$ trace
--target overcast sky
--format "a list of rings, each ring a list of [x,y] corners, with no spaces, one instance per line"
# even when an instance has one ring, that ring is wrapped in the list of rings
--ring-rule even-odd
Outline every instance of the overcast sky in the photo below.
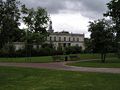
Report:
[[[107,9],[106,7],[106,3],[107,3],[111,0],[19,0],[23,3],[28,7],[31,8],[43,7],[44,8],[47,10],[51,17],[51,19],[53,23],[53,29],[56,31],[68,31],[74,33],[84,33],[86,37],[89,37],[88,28],[89,23],[87,22],[98,19],[103,18],[103,13],[105,13]]]

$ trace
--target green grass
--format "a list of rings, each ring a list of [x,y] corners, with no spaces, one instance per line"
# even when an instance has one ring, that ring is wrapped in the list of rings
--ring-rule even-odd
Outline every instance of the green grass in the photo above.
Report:
[[[0,90],[119,90],[120,88],[120,74],[113,74],[95,73],[88,73],[78,72],[64,71],[52,70],[40,69],[24,68],[6,67],[0,67]]]
[[[105,68],[120,68],[120,59],[116,58],[107,58],[106,63],[101,63],[101,60],[93,61],[89,61],[81,62],[73,63],[67,64],[73,66],[86,67],[92,67]]]
[[[22,58],[0,58],[0,62],[19,62],[17,63],[22,62],[38,62],[42,63],[51,62],[53,61],[51,56],[45,56],[43,57],[28,57],[24,58],[26,57]]]
[[[90,59],[100,59],[101,57],[101,55],[99,54],[78,54],[81,60]],[[116,57],[116,55],[111,53],[107,54],[107,57],[111,58],[112,57]]]
[[[41,63],[52,62],[53,60],[52,56],[45,56],[41,57],[36,57],[22,58],[0,58],[0,62],[37,62]],[[99,59],[100,58],[100,54],[77,54],[80,58],[77,60],[91,59]],[[114,54],[108,54],[108,57],[114,57]],[[64,55],[60,56],[63,57],[64,57]],[[62,59],[62,61],[63,61],[63,60]]]
[[[81,60],[82,58],[82,60],[85,59],[96,59],[100,58],[100,54],[78,54]]]

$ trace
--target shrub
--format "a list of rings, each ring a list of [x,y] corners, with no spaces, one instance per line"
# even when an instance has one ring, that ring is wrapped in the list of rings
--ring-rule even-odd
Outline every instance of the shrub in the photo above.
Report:
[[[64,61],[64,57],[60,55],[54,55],[56,56],[52,56],[54,62],[55,61]]]
[[[120,50],[117,54],[118,58],[120,58]]]
[[[15,48],[13,44],[7,44],[1,49],[0,53],[0,57],[14,57],[15,55]]]
[[[73,61],[74,60],[79,60],[81,58],[77,55],[71,55],[70,54],[69,59]]]
[[[76,46],[69,46],[71,47],[66,47],[65,50],[66,54],[75,54],[82,53],[82,47]]]

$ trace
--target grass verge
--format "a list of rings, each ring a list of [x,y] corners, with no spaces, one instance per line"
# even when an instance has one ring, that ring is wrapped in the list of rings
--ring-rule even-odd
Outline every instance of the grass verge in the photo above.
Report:
[[[113,74],[95,73],[89,73],[65,71],[52,70],[40,69],[23,68],[7,67],[0,67],[0,90],[119,90],[120,88],[120,84],[119,86],[120,80],[120,74]]]
[[[87,61],[83,62],[85,61],[82,62],[70,63],[68,65],[82,67],[91,67],[104,68],[120,68],[120,59],[116,58],[107,58],[106,61],[106,63],[101,63],[101,60],[91,61]]]
[[[54,61],[52,57],[53,56],[43,56],[39,57],[25,57],[21,58],[23,57],[19,58],[0,58],[0,62],[19,62],[17,63],[22,62],[37,62],[42,63],[53,62]],[[100,54],[75,54],[75,55],[79,56],[79,59],[75,59],[75,60],[79,60],[92,59],[100,59]],[[114,57],[114,54],[108,54],[108,57]],[[64,58],[65,55],[61,55],[60,57]],[[59,60],[59,61],[63,61],[64,59],[63,60]],[[59,57],[59,59],[60,59],[60,58]]]
[[[44,56],[42,57],[25,57],[21,58],[23,57],[19,58],[0,58],[0,62],[19,62],[17,63],[22,62],[36,62],[43,63],[52,62],[53,61],[51,56]]]

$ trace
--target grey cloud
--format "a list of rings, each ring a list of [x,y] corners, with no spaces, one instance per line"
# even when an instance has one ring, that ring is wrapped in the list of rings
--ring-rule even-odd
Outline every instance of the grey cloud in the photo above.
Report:
[[[104,15],[102,14],[105,13],[107,9],[106,4],[107,3],[111,0],[83,0],[82,2],[84,6],[84,8],[88,9],[84,11],[83,10],[83,15],[93,18],[96,18],[94,19],[99,18],[100,18]],[[86,11],[87,11],[87,12],[86,13]],[[90,13],[87,13],[88,12]]]
[[[73,3],[75,8],[72,10],[76,10],[76,12],[80,12],[82,15],[90,18],[93,19],[101,18],[103,15],[103,13],[105,13],[107,9],[106,4],[111,0],[67,0],[67,2],[69,2]]]
[[[41,7],[47,9],[48,12],[52,14],[55,13],[59,13],[59,9],[60,10],[66,9],[65,8],[64,2],[63,2],[60,0],[19,0],[29,8],[34,8]]]
[[[66,11],[72,11],[81,13],[83,16],[94,19],[101,17],[102,17],[102,15],[106,10],[106,6],[105,4],[111,0],[19,0],[22,2],[26,4],[29,8],[34,7],[32,8],[41,7],[46,8],[49,13],[52,14],[56,14],[61,13],[59,12],[63,10]]]
[[[81,3],[89,10],[97,12],[101,12],[105,10],[106,8],[106,3],[110,0],[81,0]]]

